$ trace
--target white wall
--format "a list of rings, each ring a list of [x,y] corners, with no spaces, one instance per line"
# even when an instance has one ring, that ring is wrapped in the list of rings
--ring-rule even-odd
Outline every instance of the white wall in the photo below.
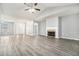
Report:
[[[38,28],[39,32],[39,35],[43,35],[46,36],[46,21],[44,20],[45,21],[41,21],[39,24],[39,30]]]
[[[46,18],[46,26],[49,27],[57,27],[58,25],[58,17],[49,17],[51,18]]]
[[[60,39],[62,35],[62,21],[61,17],[58,17],[58,33]]]
[[[62,33],[61,37],[64,38],[75,39],[79,39],[79,15],[72,15],[68,16],[65,16],[61,18],[62,22],[61,21],[62,25],[61,24],[62,30],[61,28],[62,32]]]

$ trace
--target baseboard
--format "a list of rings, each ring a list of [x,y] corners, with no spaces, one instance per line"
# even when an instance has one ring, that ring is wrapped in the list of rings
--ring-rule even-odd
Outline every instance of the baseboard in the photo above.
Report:
[[[42,36],[47,37],[45,35],[40,35],[38,36]]]
[[[73,40],[79,41],[79,39],[75,38],[74,38],[62,37],[62,39]]]

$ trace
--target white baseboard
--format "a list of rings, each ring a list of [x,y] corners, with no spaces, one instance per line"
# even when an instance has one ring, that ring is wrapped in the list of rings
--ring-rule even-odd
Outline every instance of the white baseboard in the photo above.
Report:
[[[75,40],[79,41],[79,39],[75,38],[64,37],[60,37],[63,38],[71,40]]]

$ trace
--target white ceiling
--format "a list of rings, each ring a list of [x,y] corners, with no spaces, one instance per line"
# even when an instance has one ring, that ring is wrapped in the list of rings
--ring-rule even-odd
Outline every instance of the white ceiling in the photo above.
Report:
[[[73,3],[40,3],[47,7],[57,7],[64,6],[72,4]]]
[[[21,19],[25,19],[28,20],[26,19],[31,20],[41,21],[39,19],[50,16],[62,16],[71,14],[75,13],[79,13],[79,8],[78,4],[68,3],[37,3],[39,4],[35,7],[42,9],[41,10],[40,12],[36,12],[33,14],[27,11],[25,11],[26,8],[30,8],[27,6],[26,6],[22,3],[1,3],[0,6],[1,4],[3,14],[16,18]]]

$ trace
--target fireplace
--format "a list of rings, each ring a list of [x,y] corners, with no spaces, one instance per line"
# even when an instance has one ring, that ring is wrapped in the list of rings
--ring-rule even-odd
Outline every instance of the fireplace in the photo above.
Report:
[[[56,27],[47,27],[46,29],[47,33],[46,31],[47,36],[48,36],[51,37],[49,36],[56,38],[58,38],[58,28]]]
[[[55,31],[48,31],[48,36],[52,36],[55,37]]]
[[[48,31],[48,36],[55,36],[55,31]]]

